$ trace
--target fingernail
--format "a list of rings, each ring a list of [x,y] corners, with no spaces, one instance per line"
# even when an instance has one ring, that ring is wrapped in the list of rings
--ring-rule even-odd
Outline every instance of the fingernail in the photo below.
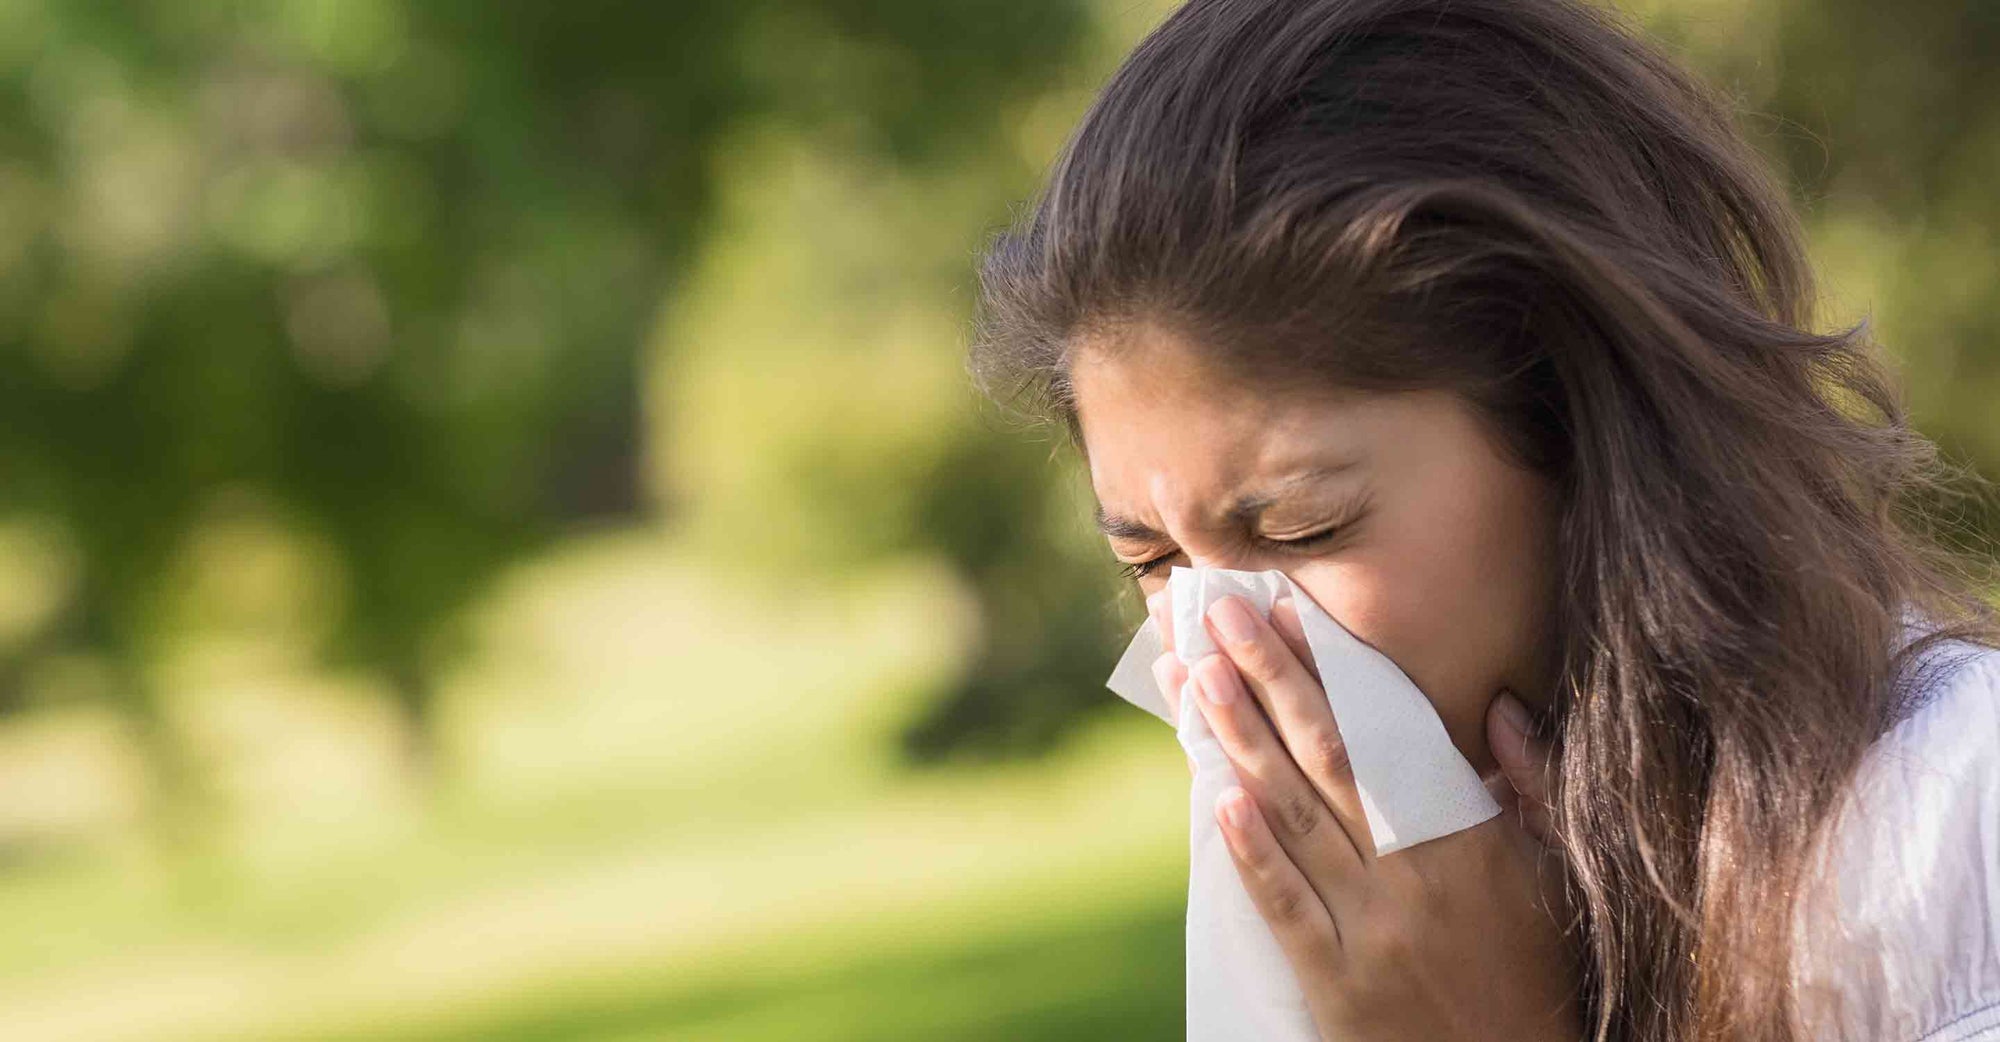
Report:
[[[1232,827],[1240,830],[1246,828],[1249,822],[1248,795],[1242,788],[1233,788],[1224,792],[1220,799],[1223,815]]]
[[[1530,736],[1534,732],[1532,719],[1525,705],[1509,690],[1503,690],[1498,700],[1498,708],[1505,722],[1518,733],[1524,736]]]
[[[1236,696],[1234,679],[1225,669],[1214,667],[1197,670],[1200,691],[1207,701],[1216,706],[1225,706],[1233,702]]]
[[[1250,641],[1255,637],[1255,622],[1240,600],[1232,596],[1219,599],[1210,606],[1207,613],[1228,640],[1239,643]]]

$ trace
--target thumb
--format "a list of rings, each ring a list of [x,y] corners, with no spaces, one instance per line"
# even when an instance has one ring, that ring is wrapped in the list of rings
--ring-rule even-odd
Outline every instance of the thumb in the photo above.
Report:
[[[1490,748],[1506,781],[1518,796],[1515,801],[1524,830],[1547,846],[1555,843],[1549,818],[1552,744],[1534,734],[1534,724],[1528,709],[1511,691],[1503,691],[1489,706],[1487,714],[1487,735]]]

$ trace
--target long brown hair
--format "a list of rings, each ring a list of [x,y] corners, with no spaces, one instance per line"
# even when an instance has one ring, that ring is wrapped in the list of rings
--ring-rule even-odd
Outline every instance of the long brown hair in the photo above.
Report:
[[[1861,324],[1823,333],[1796,216],[1722,102],[1606,11],[1571,0],[1191,0],[1151,33],[1113,75],[1065,147],[1037,204],[986,253],[972,368],[986,392],[1078,431],[1066,364],[1080,338],[1142,320],[1175,331],[1245,380],[1383,390],[1444,387],[1463,392],[1517,459],[1553,477],[1561,491],[1558,601],[1551,624],[1561,666],[1549,725],[1557,756],[1556,828],[1569,861],[1596,1039],[1794,1039],[1802,1030],[1791,988],[1792,919],[1812,850],[1868,746],[1907,710],[1914,664],[1948,638],[2000,645],[2000,623],[1977,592],[1979,557],[1956,554],[1922,524],[1924,504],[1964,479],[1908,423],[1898,388]],[[1910,610],[1927,617],[1920,640],[1902,640]]]

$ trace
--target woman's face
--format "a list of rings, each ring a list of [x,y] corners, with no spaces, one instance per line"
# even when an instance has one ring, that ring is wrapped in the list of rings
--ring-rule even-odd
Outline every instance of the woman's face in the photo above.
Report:
[[[1486,707],[1505,688],[1537,707],[1547,703],[1546,625],[1551,593],[1554,496],[1544,479],[1504,458],[1460,396],[1436,391],[1391,394],[1258,390],[1211,373],[1179,339],[1158,331],[1127,332],[1115,352],[1084,347],[1073,361],[1072,380],[1101,526],[1117,559],[1148,572],[1137,580],[1147,595],[1165,586],[1171,565],[1283,571],[1345,628],[1392,659],[1431,698],[1455,744],[1482,774],[1495,766],[1485,739]]]

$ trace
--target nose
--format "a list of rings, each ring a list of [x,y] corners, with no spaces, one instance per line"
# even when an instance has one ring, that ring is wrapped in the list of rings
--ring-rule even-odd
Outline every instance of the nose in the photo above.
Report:
[[[1178,503],[1162,503],[1160,512],[1165,531],[1179,548],[1189,567],[1255,571],[1281,566],[1280,554],[1258,543],[1246,531],[1205,521],[1201,514]]]
[[[1253,549],[1233,548],[1219,548],[1211,553],[1186,550],[1190,567],[1205,567],[1230,570],[1258,571],[1280,566],[1270,554],[1259,552]]]
[[[1230,557],[1224,556],[1213,556],[1189,554],[1189,566],[1195,568],[1213,568],[1228,569],[1240,566],[1231,563]]]

